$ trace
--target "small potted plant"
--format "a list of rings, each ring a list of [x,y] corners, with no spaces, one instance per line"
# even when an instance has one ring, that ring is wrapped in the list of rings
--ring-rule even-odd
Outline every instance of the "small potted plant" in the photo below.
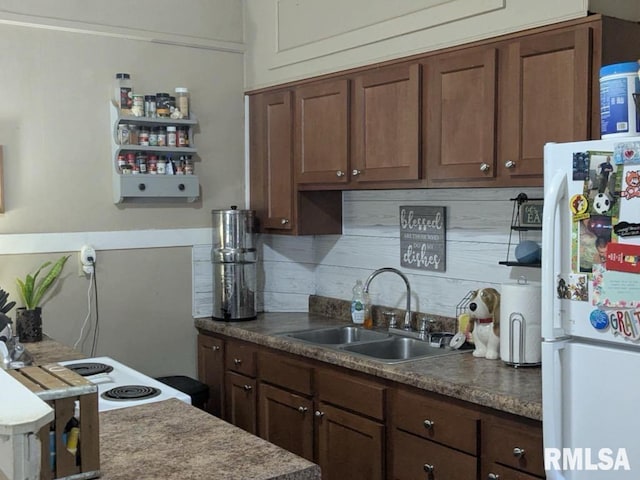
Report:
[[[21,342],[36,342],[42,340],[42,321],[40,304],[44,295],[52,286],[60,275],[69,255],[60,258],[52,265],[52,262],[48,261],[42,264],[33,275],[28,274],[24,280],[17,278],[18,292],[25,307],[16,308],[16,332]],[[44,276],[39,278],[40,273],[51,264],[52,266]]]

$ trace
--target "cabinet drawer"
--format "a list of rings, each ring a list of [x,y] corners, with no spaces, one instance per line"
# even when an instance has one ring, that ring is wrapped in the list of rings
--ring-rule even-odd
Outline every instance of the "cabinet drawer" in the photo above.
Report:
[[[487,422],[483,429],[483,444],[488,459],[493,462],[540,476],[544,476],[542,428],[527,422],[512,422],[503,420],[499,422]]]
[[[478,417],[472,412],[423,395],[397,390],[393,398],[393,426],[431,440],[451,446],[473,455],[477,454]]]
[[[385,387],[377,384],[331,371],[319,369],[317,372],[317,386],[319,398],[323,401],[352,410],[367,416],[378,419],[384,419],[384,413]]]
[[[539,480],[544,477],[535,476],[494,463],[488,466],[488,468],[484,469],[481,478],[483,480]]]
[[[254,378],[256,374],[255,348],[251,346],[239,343],[229,341],[226,347],[225,368]]]
[[[393,430],[393,444],[392,479],[397,480],[410,480],[423,479],[436,480],[473,479],[477,478],[477,458],[400,430]]]
[[[262,381],[274,384],[293,391],[306,395],[312,395],[312,368],[305,363],[276,354],[264,352],[260,352],[258,356],[258,364],[259,376]]]

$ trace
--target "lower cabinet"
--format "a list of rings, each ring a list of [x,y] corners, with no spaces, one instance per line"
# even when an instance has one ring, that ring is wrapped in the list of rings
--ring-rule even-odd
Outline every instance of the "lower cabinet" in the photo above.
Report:
[[[391,477],[395,480],[416,480],[420,479],[431,480],[464,479],[477,479],[478,462],[476,457],[439,444],[398,429],[393,429],[390,441],[393,446],[393,458],[391,467],[392,473]]]
[[[225,420],[321,466],[323,480],[443,480],[532,480],[544,478],[542,431],[541,422],[512,415],[341,368],[227,337],[200,334],[198,340],[198,377],[225,400],[222,406],[213,408],[223,411]]]
[[[319,402],[317,410],[315,414],[317,419],[317,439],[318,451],[317,462],[321,468],[323,480],[380,480],[384,478],[385,453],[384,449],[385,429],[384,424],[323,402]]]
[[[208,412],[223,419],[224,391],[225,372],[224,365],[224,340],[218,338],[205,335],[198,335],[198,378],[209,387],[209,398],[205,407]]]
[[[259,432],[260,436],[270,442],[311,461],[314,461],[314,444],[313,440],[314,424],[314,417],[313,402],[309,398],[260,382],[258,404],[260,409],[259,414]]]
[[[256,418],[257,410],[256,380],[233,372],[227,371],[225,384],[226,394],[226,420],[249,433],[256,434],[257,430]]]

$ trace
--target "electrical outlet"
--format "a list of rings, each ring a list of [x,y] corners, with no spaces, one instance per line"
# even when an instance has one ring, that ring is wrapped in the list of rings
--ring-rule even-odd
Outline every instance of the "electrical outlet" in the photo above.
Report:
[[[90,274],[94,272],[94,266],[96,259],[96,254],[95,250],[92,246],[88,245],[84,245],[81,249],[78,256],[79,264],[79,276],[84,276]]]

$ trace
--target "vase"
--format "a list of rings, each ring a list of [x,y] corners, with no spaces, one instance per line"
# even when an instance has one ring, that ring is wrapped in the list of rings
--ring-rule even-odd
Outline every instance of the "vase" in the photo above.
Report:
[[[42,327],[41,308],[39,307],[32,310],[23,307],[16,309],[16,334],[22,343],[37,342],[42,341]]]

